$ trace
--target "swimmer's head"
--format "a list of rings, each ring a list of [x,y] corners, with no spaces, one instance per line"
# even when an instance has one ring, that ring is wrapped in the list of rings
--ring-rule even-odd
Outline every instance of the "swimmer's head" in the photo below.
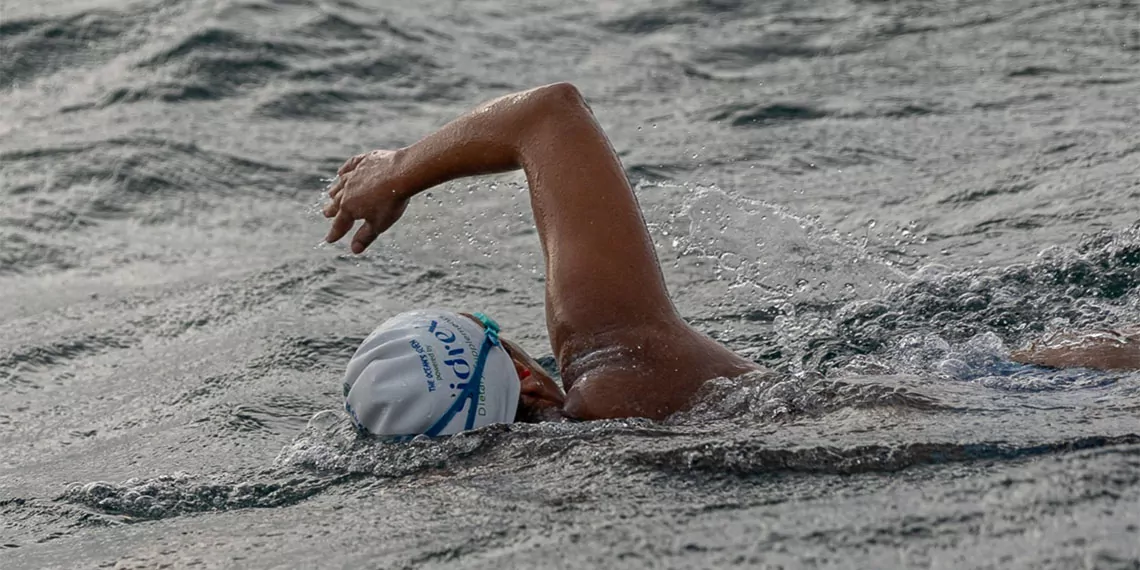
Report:
[[[447,435],[496,423],[508,423],[533,416],[537,409],[561,404],[561,392],[544,372],[539,375],[533,367],[542,368],[516,346],[499,338],[497,323],[482,314],[464,315],[438,309],[403,313],[385,322],[362,343],[348,364],[344,380],[345,406],[355,425],[366,433],[386,436]]]

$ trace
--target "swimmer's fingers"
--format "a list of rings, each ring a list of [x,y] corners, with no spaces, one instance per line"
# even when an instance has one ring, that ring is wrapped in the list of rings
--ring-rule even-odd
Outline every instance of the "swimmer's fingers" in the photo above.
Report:
[[[336,242],[346,235],[352,228],[355,221],[352,215],[342,208],[337,214],[325,239],[329,243]]]
[[[341,201],[340,195],[332,197],[334,198],[323,208],[323,213],[326,218],[332,218],[338,215],[341,208],[340,200]]]
[[[327,193],[330,198],[334,198],[343,190],[345,183],[345,178],[339,175],[335,181],[328,189]]]
[[[338,170],[338,176],[342,176],[354,170],[364,158],[368,156],[368,153],[363,153],[352,157],[345,162]]]
[[[332,185],[327,189],[327,193],[330,198],[336,199],[339,194],[343,191],[348,181],[349,176],[367,155],[361,154],[353,157],[348,160],[338,169],[337,176]]]
[[[379,234],[374,228],[372,224],[366,221],[359,229],[354,236],[351,246],[352,251],[357,254],[361,253],[375,241]]]
[[[350,172],[338,173],[338,174],[334,183],[328,188],[328,195],[331,197],[335,197],[342,192],[350,182],[353,177],[352,175],[354,171],[348,171]]]
[[[330,188],[328,192],[331,202],[323,208],[324,215],[329,218],[335,217],[341,208],[345,189],[350,182],[351,173],[344,175],[339,175],[335,183]]]
[[[408,204],[407,201],[400,201],[368,218],[354,236],[351,248],[354,253],[360,254],[375,241],[379,235],[391,228],[400,218],[406,210]]]

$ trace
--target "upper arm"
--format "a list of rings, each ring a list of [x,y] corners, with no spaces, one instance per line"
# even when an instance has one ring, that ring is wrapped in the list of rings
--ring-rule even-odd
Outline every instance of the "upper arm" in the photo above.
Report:
[[[523,131],[519,154],[531,191],[532,206],[546,261],[548,326],[556,353],[562,344],[577,337],[592,337],[637,323],[679,320],[668,295],[652,243],[635,196],[622,167],[607,138],[576,89],[568,84],[545,86],[536,114]]]

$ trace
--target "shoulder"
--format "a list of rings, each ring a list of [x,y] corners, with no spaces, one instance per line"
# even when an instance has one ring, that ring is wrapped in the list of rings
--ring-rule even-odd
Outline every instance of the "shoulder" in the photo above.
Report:
[[[760,368],[750,362],[682,323],[678,326],[639,327],[609,335],[608,342],[594,345],[588,350],[579,351],[562,363],[563,380],[567,393],[564,411],[567,416],[583,420],[640,417],[660,420],[686,408],[705,382],[716,377],[733,377]]]

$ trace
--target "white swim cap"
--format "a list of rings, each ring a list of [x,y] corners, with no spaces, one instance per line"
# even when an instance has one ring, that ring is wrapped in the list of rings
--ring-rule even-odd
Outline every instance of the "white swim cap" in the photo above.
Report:
[[[522,386],[512,360],[498,340],[498,324],[481,314],[475,314],[484,322],[485,328],[468,318],[449,311],[421,310],[403,313],[385,322],[366,338],[350,360],[344,377],[345,407],[357,427],[369,434],[390,436],[445,435],[497,423],[513,423]]]

